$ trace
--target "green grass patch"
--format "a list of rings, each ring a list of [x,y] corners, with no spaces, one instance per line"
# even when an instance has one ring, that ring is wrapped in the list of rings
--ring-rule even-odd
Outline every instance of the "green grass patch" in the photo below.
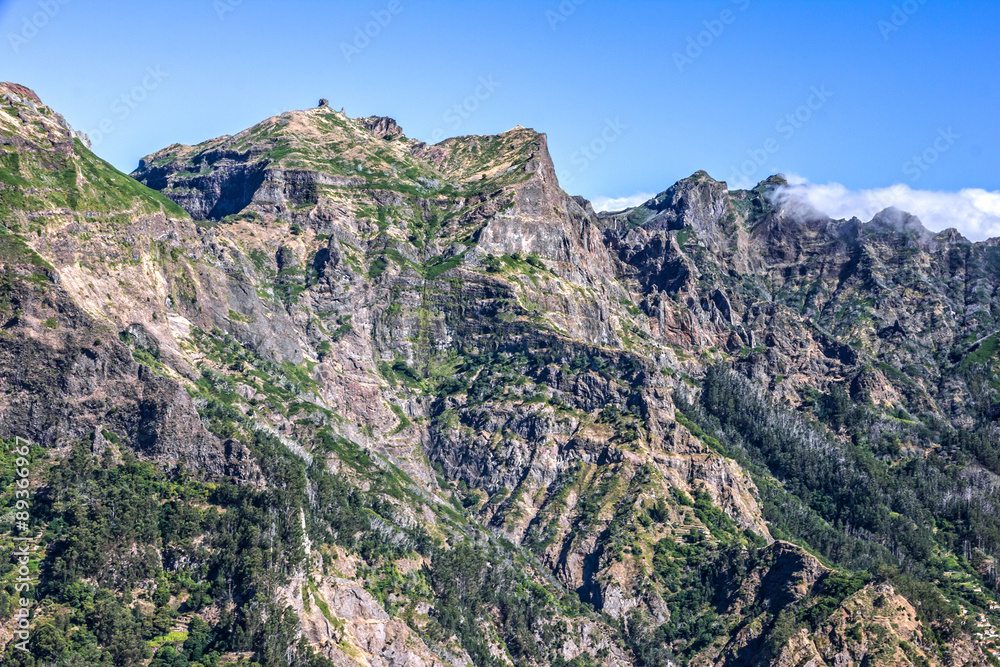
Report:
[[[393,436],[403,431],[412,424],[411,420],[406,415],[401,407],[393,403],[389,403],[390,408],[399,420],[399,423],[392,433]]]

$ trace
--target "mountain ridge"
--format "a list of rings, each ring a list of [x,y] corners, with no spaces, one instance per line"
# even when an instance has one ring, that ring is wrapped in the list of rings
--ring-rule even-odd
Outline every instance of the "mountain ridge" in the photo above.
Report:
[[[260,664],[713,664],[988,664],[988,643],[977,640],[956,605],[989,613],[982,587],[996,595],[997,512],[996,341],[997,243],[971,243],[944,231],[926,241],[913,220],[890,212],[872,222],[799,219],[770,200],[779,177],[740,192],[698,171],[635,209],[603,215],[560,189],[544,135],[520,127],[496,136],[456,137],[431,146],[408,139],[390,118],[349,119],[326,107],[282,114],[241,132],[188,147],[175,144],[142,159],[133,181],[100,165],[66,127],[8,95],[3,112],[3,168],[4,238],[0,349],[6,391],[0,399],[3,437],[28,437],[39,445],[34,486],[46,502],[36,524],[49,530],[39,561],[43,595],[52,609],[34,627],[95,640],[64,640],[63,650],[131,665],[176,654],[208,664],[249,651]],[[140,483],[159,501],[155,509],[129,499],[125,515],[157,531],[102,527],[72,508],[84,497]],[[108,611],[73,624],[58,610],[85,609],[88,594]],[[91,555],[74,527],[93,529],[104,552]],[[51,147],[69,143],[63,162],[50,163]],[[159,641],[178,622],[185,637]],[[959,570],[969,590],[940,573]]]

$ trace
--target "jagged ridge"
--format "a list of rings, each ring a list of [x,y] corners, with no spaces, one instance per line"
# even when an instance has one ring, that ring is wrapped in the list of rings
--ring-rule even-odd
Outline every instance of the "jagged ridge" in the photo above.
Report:
[[[314,649],[335,663],[420,660],[451,664],[513,658],[542,665],[571,660],[619,664],[730,664],[863,659],[877,643],[880,661],[944,661],[933,639],[947,636],[955,656],[971,661],[983,653],[946,617],[910,612],[894,588],[822,566],[801,547],[771,537],[790,529],[788,506],[815,523],[799,539],[839,533],[822,499],[799,492],[800,474],[766,459],[766,443],[722,407],[732,394],[786,442],[822,443],[859,479],[931,456],[955,476],[978,475],[968,501],[989,509],[990,452],[966,443],[938,454],[930,440],[989,418],[990,402],[970,410],[959,396],[977,397],[969,363],[993,362],[994,243],[970,244],[950,233],[932,236],[890,211],[868,223],[797,217],[771,201],[780,178],[737,192],[699,172],[638,208],[603,218],[559,188],[543,136],[520,128],[496,137],[462,137],[429,147],[406,138],[390,118],[351,119],[325,108],[282,114],[245,132],[192,147],[172,146],[143,160],[135,176],[187,208],[195,223],[159,204],[125,206],[112,223],[54,205],[5,258],[6,369],[32,340],[39,365],[54,369],[38,383],[12,374],[4,428],[56,448],[81,442],[110,461],[134,450],[179,480],[182,461],[208,484],[232,474],[243,486],[312,491],[267,499],[295,521],[268,519],[290,549],[264,552],[273,575],[254,574],[255,599],[217,597],[191,611],[212,620],[230,603],[237,605],[217,649],[254,651],[266,664],[281,664],[253,628],[262,605],[291,606]],[[330,470],[364,498],[369,542],[345,535],[340,501],[330,501]],[[161,559],[165,614],[177,616],[194,588],[177,565]],[[137,372],[141,383],[187,390],[157,418],[126,380]],[[79,387],[59,420],[38,420],[35,406],[65,394],[65,386]],[[451,587],[458,561],[494,568],[493,591],[477,588],[485,569]],[[991,543],[964,556],[968,574],[986,582]],[[895,643],[878,617],[887,599],[908,625]],[[48,178],[18,164],[0,195]],[[179,415],[208,448],[187,447],[168,420]],[[43,555],[48,573],[70,537],[56,532]],[[869,404],[859,418],[837,402],[845,390]],[[860,445],[844,420],[864,418],[875,426]],[[896,532],[927,540],[919,512]],[[240,506],[206,490],[208,505],[239,516]],[[111,175],[101,187],[118,196],[128,190]],[[37,140],[16,149],[30,158],[46,147]],[[924,435],[906,411],[927,411]],[[882,555],[881,533],[859,541]],[[209,563],[223,554],[211,548],[195,557]],[[486,633],[465,630],[493,618]],[[903,554],[920,541],[890,545]]]

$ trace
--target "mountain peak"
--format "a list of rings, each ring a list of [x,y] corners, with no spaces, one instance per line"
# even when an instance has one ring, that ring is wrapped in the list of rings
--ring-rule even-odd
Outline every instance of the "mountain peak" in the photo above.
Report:
[[[89,138],[85,133],[74,130],[63,116],[44,104],[38,95],[32,90],[22,85],[9,82],[0,82],[0,103],[7,107],[0,116],[0,127],[37,145],[48,144],[54,147],[59,146],[62,152],[67,152],[72,148],[73,140],[78,139],[89,148],[91,144]]]
[[[520,126],[497,135],[453,137],[432,146],[406,137],[394,118],[375,115],[352,119],[326,105],[302,111],[288,111],[231,136],[227,135],[192,146],[173,145],[143,158],[133,176],[140,182],[163,192],[198,219],[218,220],[241,213],[326,230],[348,200],[361,207],[371,207],[364,192],[379,192],[378,200],[459,194],[491,199],[516,184],[530,179],[544,185],[541,190],[549,210],[563,206],[545,135]]]
[[[758,189],[764,187],[774,187],[787,186],[790,184],[784,174],[774,174],[769,176],[765,179],[758,183],[754,189]]]
[[[913,232],[922,238],[931,236],[930,232],[926,229],[918,217],[895,207],[891,206],[879,211],[865,227],[905,232]]]
[[[32,90],[22,85],[11,82],[0,82],[0,92],[8,94],[13,94],[19,97],[31,100],[38,104],[42,104],[40,97]]]

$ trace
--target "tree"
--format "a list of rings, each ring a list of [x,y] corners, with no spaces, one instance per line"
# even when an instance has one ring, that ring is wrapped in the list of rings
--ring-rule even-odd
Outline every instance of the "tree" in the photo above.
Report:
[[[192,661],[200,661],[213,638],[210,626],[198,616],[194,616],[191,621],[188,628],[188,637],[182,647]]]
[[[44,622],[36,625],[32,631],[29,643],[29,652],[44,664],[56,664],[65,652],[67,646],[64,634],[49,623]]]
[[[188,659],[184,654],[179,652],[172,646],[166,645],[161,648],[150,663],[148,667],[188,667],[189,663]]]

